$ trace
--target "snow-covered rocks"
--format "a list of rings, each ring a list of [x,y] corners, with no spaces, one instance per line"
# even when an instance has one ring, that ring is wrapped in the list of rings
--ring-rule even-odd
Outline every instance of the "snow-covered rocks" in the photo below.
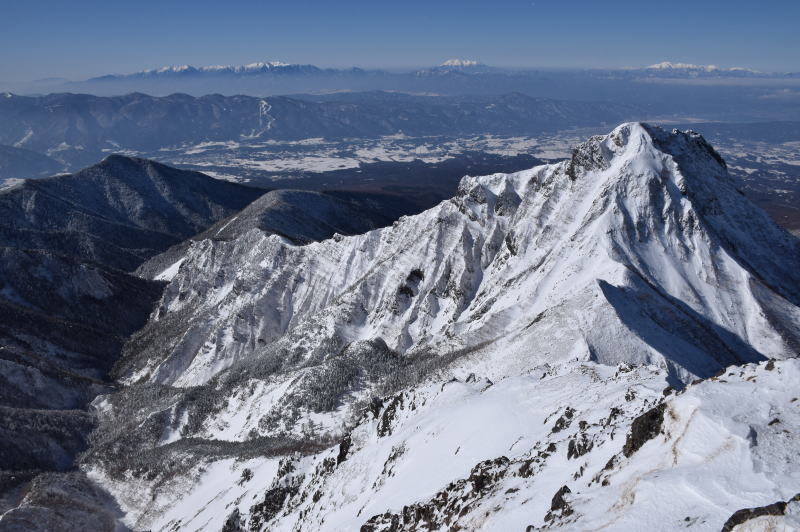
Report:
[[[660,390],[665,375],[654,367],[610,367],[589,363],[559,369],[535,368],[530,375],[491,382],[472,374],[445,381],[432,382],[401,393],[367,409],[358,425],[330,450],[315,455],[217,462],[199,467],[189,481],[179,478],[156,492],[154,504],[129,512],[128,524],[155,529],[219,529],[231,514],[259,530],[398,530],[429,530],[455,527],[468,530],[587,529],[629,530],[634,529],[671,530],[687,526],[697,530],[719,530],[737,511],[791,500],[800,489],[800,472],[796,467],[800,414],[795,383],[800,376],[800,361],[791,360],[732,367],[723,375],[691,385],[681,392]],[[770,517],[798,526],[792,515]]]

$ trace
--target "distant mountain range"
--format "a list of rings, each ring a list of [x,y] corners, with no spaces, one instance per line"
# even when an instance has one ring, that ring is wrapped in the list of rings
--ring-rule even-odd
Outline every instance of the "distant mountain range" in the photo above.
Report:
[[[780,74],[766,74],[757,70],[740,67],[721,68],[715,65],[700,65],[688,63],[676,63],[665,61],[645,67],[645,70],[673,73],[673,74],[681,71],[690,72],[695,72],[709,74],[716,73],[714,74],[727,73],[737,75],[749,74],[767,76],[782,75]]]
[[[402,133],[410,136],[498,134],[507,135],[531,135],[577,126],[590,126],[616,122],[641,112],[631,105],[596,102],[568,101],[532,97],[517,93],[494,96],[433,97],[381,92],[355,94],[348,93],[325,96],[286,97],[210,96],[194,97],[183,94],[155,97],[137,93],[118,97],[102,97],[79,94],[54,94],[39,97],[11,96],[0,98],[0,144],[12,145],[43,153],[70,167],[78,167],[96,162],[108,151],[155,151],[163,147],[211,141],[254,139],[294,140],[319,137],[332,139],[377,137]]]
[[[325,72],[324,70],[312,65],[303,65],[289,64],[278,61],[260,62],[244,65],[219,65],[196,67],[188,65],[168,66],[126,74],[112,74],[91,78],[87,81],[106,81],[118,79],[150,78],[165,77],[183,77],[205,75],[235,75],[239,76],[250,75],[277,74],[315,74]],[[335,72],[335,70],[327,70],[327,72]]]
[[[465,71],[473,73],[500,72],[511,74],[528,74],[533,75],[553,69],[498,68],[488,66],[475,60],[467,59],[449,59],[437,66],[408,72],[394,73],[379,69],[366,70],[354,67],[345,69],[322,68],[309,64],[292,64],[279,61],[258,62],[242,65],[217,65],[196,67],[189,65],[167,66],[124,74],[111,74],[90,78],[87,82],[102,82],[122,79],[161,78],[215,76],[341,75],[351,74],[395,76],[418,76],[421,72],[438,71]],[[642,75],[667,77],[700,76],[717,77],[721,76],[798,77],[798,73],[771,73],[740,67],[722,68],[715,65],[701,65],[677,62],[664,61],[646,67],[622,69],[583,69],[587,71],[606,74],[615,73],[620,76],[635,76]]]
[[[457,96],[498,96],[511,93],[558,100],[598,101],[639,107],[645,112],[636,119],[678,115],[698,117],[708,120],[740,121],[800,119],[796,96],[800,87],[800,73],[766,73],[744,68],[724,68],[686,63],[664,62],[640,68],[622,69],[516,69],[488,66],[473,59],[450,59],[437,66],[402,72],[357,68],[333,69],[271,61],[240,65],[194,66],[187,65],[162,67],[133,73],[109,74],[81,81],[50,79],[20,84],[0,83],[0,99],[18,94],[37,94],[64,92],[114,96],[138,92],[158,96],[182,93],[198,96],[217,94],[232,96],[245,94],[258,97],[299,94],[335,94],[345,92],[391,91],[422,95]]]
[[[374,75],[397,76],[410,75],[415,76],[432,70],[437,71],[464,71],[473,73],[490,71],[503,71],[504,69],[490,67],[474,60],[460,59],[450,59],[437,66],[413,71],[406,73],[391,73],[387,71],[378,69],[363,69],[356,67],[344,69],[322,68],[309,64],[291,64],[279,61],[258,62],[242,65],[214,65],[208,66],[174,65],[124,74],[111,74],[90,78],[86,82],[100,82],[129,79],[207,77],[214,77],[225,76],[232,77],[255,76],[307,76]]]

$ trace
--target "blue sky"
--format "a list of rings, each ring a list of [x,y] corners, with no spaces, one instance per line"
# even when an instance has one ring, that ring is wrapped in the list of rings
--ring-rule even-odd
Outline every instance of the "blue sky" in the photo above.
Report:
[[[266,60],[316,64],[325,67],[361,67],[408,68],[432,65],[453,57],[476,59],[495,66],[544,67],[620,67],[641,66],[665,60],[784,71],[800,71],[800,1],[679,0],[660,2],[644,0],[562,1],[548,0],[380,1],[189,1],[0,0],[0,80],[22,81],[54,76],[78,79],[108,73],[121,73],[174,64],[238,64]]]

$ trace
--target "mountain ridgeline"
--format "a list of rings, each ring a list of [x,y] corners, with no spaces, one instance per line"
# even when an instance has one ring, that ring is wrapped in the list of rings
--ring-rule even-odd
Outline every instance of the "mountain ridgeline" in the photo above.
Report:
[[[2,192],[0,196],[0,245],[7,247],[44,250],[92,262],[124,271],[132,271],[143,261],[238,211],[263,194],[264,190],[213,179],[198,172],[179,170],[148,160],[112,155],[95,165],[75,173],[43,179],[27,180]]]
[[[739,68],[727,68],[665,62],[644,68],[624,69],[507,69],[478,64],[472,61],[455,61],[434,67],[404,72],[358,69],[324,69],[309,65],[289,65],[277,63],[261,63],[237,66],[199,67],[186,66],[164,68],[122,75],[107,75],[83,81],[45,80],[38,82],[0,85],[0,90],[21,94],[38,94],[65,92],[116,96],[136,92],[162,96],[178,93],[200,96],[208,94],[270,96],[285,94],[329,94],[336,100],[343,94],[376,91],[404,92],[410,94],[433,94],[454,97],[477,95],[495,97],[513,92],[556,100],[601,101],[624,106],[635,106],[647,116],[681,115],[728,121],[799,120],[798,107],[791,101],[800,73],[768,73]]]

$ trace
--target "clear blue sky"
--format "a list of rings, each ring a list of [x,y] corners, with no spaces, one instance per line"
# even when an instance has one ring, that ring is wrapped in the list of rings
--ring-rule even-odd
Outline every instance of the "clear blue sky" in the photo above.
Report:
[[[687,0],[657,1],[597,0],[393,1],[287,1],[79,0],[0,0],[0,80],[21,81],[49,77],[83,78],[108,73],[122,73],[172,64],[238,64],[266,60],[316,64],[320,66],[406,68],[437,64],[448,58],[468,58],[499,66],[546,67],[619,67],[640,66],[665,60],[784,71],[800,71],[800,0],[746,1]]]

